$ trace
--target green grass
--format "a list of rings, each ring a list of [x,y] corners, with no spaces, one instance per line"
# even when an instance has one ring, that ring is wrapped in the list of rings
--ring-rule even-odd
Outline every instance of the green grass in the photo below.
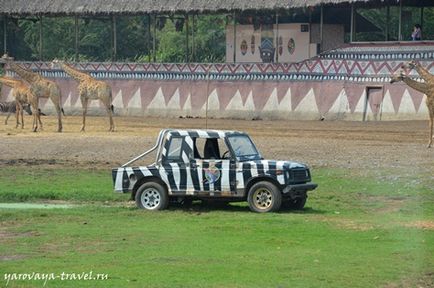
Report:
[[[73,167],[60,169],[32,167],[32,168],[12,166],[7,168],[0,168],[0,202],[16,202],[40,200],[63,200],[86,201],[113,201],[125,199],[124,195],[113,193],[113,190],[110,170],[94,170],[80,169],[78,170]]]
[[[38,175],[21,170],[22,181],[18,179],[12,184],[5,183],[14,171],[0,167],[0,196],[3,201],[38,200],[47,199],[70,200],[81,205],[66,209],[0,209],[0,286],[7,284],[3,277],[5,273],[77,273],[88,272],[109,274],[107,280],[58,280],[47,281],[45,287],[322,287],[381,287],[387,285],[402,287],[415,287],[420,283],[434,284],[434,231],[416,223],[434,223],[434,196],[430,175],[425,175],[413,183],[411,175],[393,178],[395,171],[376,171],[375,175],[361,170],[319,169],[314,171],[314,179],[320,186],[309,198],[306,209],[301,212],[285,211],[278,213],[261,214],[251,213],[245,203],[235,204],[223,209],[209,208],[196,203],[191,208],[173,207],[166,211],[154,213],[139,210],[126,204],[128,196],[112,193],[110,171],[92,171],[64,169],[38,171]],[[44,280],[9,281],[8,287],[43,287]]]

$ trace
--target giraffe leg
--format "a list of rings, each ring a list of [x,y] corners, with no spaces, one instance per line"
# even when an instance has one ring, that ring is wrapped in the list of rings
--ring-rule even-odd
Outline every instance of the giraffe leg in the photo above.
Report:
[[[32,128],[33,132],[37,132],[38,128],[38,121],[40,124],[40,128],[42,131],[42,124],[40,120],[40,116],[38,106],[38,101],[34,101],[31,103],[33,110],[33,126]]]
[[[434,117],[434,113],[431,113],[429,123],[430,134],[429,135],[429,142],[427,148],[431,148],[433,141],[433,132],[434,126],[433,128]]]
[[[82,96],[81,95],[81,100],[83,112],[82,126],[80,131],[83,132],[85,131],[85,123],[86,117],[88,106],[88,99],[86,97]]]
[[[39,123],[40,129],[41,130],[43,130],[43,127],[42,122],[40,116],[41,118],[41,115],[39,110],[38,108],[37,119]]]
[[[24,113],[24,109],[22,105],[21,105],[20,109],[21,123],[21,129],[24,129],[24,119],[23,117]]]
[[[108,105],[107,110],[109,116],[109,120],[110,124],[109,132],[113,132],[115,131],[114,128],[114,124],[112,112],[111,107],[111,105]]]
[[[62,122],[61,118],[62,110],[60,104],[60,91],[54,91],[52,90],[50,98],[54,105],[56,109],[58,121],[58,128],[57,132],[62,132],[63,127],[62,126]]]
[[[36,116],[35,114],[31,117],[33,118],[32,123],[32,132],[36,132],[37,128],[36,120]]]
[[[106,108],[109,118],[109,120],[110,126],[108,131],[110,132],[114,132],[114,124],[112,112],[112,106],[110,102],[111,101],[106,100],[102,101],[103,103]]]
[[[56,132],[62,132],[63,129],[61,117],[62,112],[61,112],[62,110],[59,104],[57,107],[56,105],[56,109],[58,117],[58,131]]]
[[[34,112],[33,119],[32,130],[33,132],[37,132],[38,126],[37,120],[37,116],[36,113],[38,112]]]
[[[9,111],[8,114],[6,117],[5,121],[5,125],[7,125],[8,120],[11,114]]]
[[[19,124],[20,126],[19,119],[20,112],[21,106],[20,104],[17,100],[16,105],[16,110],[15,114],[16,118],[16,128],[18,128]]]

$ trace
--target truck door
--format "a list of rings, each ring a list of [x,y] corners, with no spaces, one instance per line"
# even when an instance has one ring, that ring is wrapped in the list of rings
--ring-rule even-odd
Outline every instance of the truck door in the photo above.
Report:
[[[160,171],[160,175],[162,180],[168,185],[169,189],[169,194],[186,194],[190,180],[188,175],[190,171],[189,160],[185,150],[186,146],[186,137],[182,136],[171,136],[170,140],[168,140],[165,146],[162,164]]]
[[[195,158],[191,163],[191,168],[192,177],[199,194],[208,194],[211,196],[229,196],[235,194],[235,189],[234,185],[235,181],[235,170],[234,161],[228,157],[227,159],[221,154],[228,150],[222,138],[197,138],[195,141],[195,146],[197,150],[194,154]]]

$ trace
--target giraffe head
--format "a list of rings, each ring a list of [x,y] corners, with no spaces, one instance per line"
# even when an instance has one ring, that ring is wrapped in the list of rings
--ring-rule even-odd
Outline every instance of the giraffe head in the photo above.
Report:
[[[0,63],[2,64],[6,64],[7,62],[15,60],[14,59],[14,58],[9,56],[6,52],[0,59]]]
[[[398,73],[392,75],[391,77],[390,84],[392,84],[396,82],[399,82],[403,80],[405,76],[404,72],[401,68],[399,71],[398,69]]]
[[[415,68],[418,64],[416,61],[412,60],[413,61],[410,61],[406,63],[405,63],[400,67],[403,69],[410,69],[410,70]]]
[[[5,60],[8,60],[12,61],[15,59],[12,57],[10,57],[6,52],[1,58]]]
[[[60,60],[55,58],[55,59],[52,60],[51,65],[51,69],[54,69],[59,68],[60,63],[63,61]]]

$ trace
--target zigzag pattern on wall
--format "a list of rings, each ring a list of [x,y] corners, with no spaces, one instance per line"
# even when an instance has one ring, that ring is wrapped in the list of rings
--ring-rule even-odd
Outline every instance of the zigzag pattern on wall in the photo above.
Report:
[[[390,82],[390,75],[396,73],[405,61],[416,59],[434,74],[434,43],[426,44],[413,45],[369,46],[352,46],[331,51],[314,58],[297,63],[262,63],[240,64],[225,63],[217,64],[197,64],[148,63],[144,64],[134,63],[79,63],[74,66],[78,69],[89,72],[94,77],[104,79],[115,79],[128,80],[132,79],[167,80],[210,80],[233,81],[255,81],[259,80],[270,81],[282,80],[303,81],[307,80],[324,81],[374,82],[383,83]],[[51,70],[51,62],[20,62],[27,69],[40,71],[44,77],[60,78],[69,78],[62,70]],[[411,75],[418,78],[418,74],[413,71]],[[14,76],[9,70],[8,75]]]

